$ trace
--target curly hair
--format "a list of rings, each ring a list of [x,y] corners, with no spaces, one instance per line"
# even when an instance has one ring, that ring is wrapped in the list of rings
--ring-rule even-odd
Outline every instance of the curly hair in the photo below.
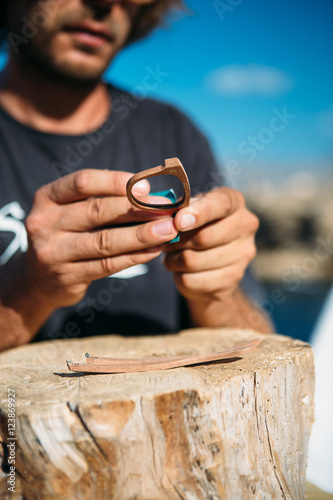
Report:
[[[164,19],[167,12],[174,8],[183,8],[183,0],[156,0],[149,4],[142,6],[137,18],[134,23],[128,39],[128,43],[135,41],[144,37],[150,33],[154,28],[162,24],[163,24]]]
[[[163,24],[164,19],[167,12],[174,8],[183,8],[183,0],[156,0],[151,3],[143,5],[134,23],[126,44],[131,43],[146,36],[157,26]],[[3,31],[6,27],[6,10],[7,0],[0,0],[0,30]]]

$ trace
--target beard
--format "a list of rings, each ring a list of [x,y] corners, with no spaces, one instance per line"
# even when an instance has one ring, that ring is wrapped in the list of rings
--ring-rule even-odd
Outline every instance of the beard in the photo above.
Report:
[[[45,18],[46,22],[39,26],[35,26],[35,34],[28,39],[26,43],[21,43],[15,56],[27,67],[32,67],[39,72],[57,82],[85,86],[96,85],[99,81],[113,58],[126,42],[127,36],[120,32],[118,24],[111,19],[110,10],[98,11],[82,4],[80,11],[59,11],[56,16]],[[110,32],[111,36],[101,47],[95,47],[70,38],[70,31],[68,27],[92,20],[100,22]],[[33,24],[31,20],[36,19],[37,12],[31,11],[17,18],[12,32],[19,34],[24,33],[23,18]]]
[[[112,59],[111,56],[103,66],[93,67],[78,63],[74,64],[65,59],[58,61],[57,59],[50,57],[50,54],[44,50],[37,50],[32,47],[22,49],[18,58],[22,62],[24,66],[29,66],[38,72],[58,83],[63,83],[84,86],[94,86],[99,82],[105,70],[106,70]],[[79,47],[79,50],[83,52],[90,53],[84,48]]]

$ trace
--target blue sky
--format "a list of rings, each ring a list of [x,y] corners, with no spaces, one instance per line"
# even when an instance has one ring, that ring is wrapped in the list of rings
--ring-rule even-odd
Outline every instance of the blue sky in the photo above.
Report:
[[[167,29],[158,30],[147,39],[131,46],[118,56],[107,73],[106,78],[131,90],[142,92],[177,105],[193,119],[209,138],[218,162],[223,166],[235,162],[245,166],[249,173],[264,169],[266,173],[280,171],[284,172],[307,169],[315,173],[332,171],[333,146],[333,0],[185,0],[190,11],[176,16]],[[145,86],[146,75],[158,69],[162,72],[155,85]],[[277,121],[275,117],[281,113],[294,118]]]
[[[308,169],[315,172],[332,170],[333,146],[333,5],[331,0],[233,0],[219,1],[187,0],[186,4],[191,10],[188,14],[182,15],[166,29],[157,31],[147,39],[130,47],[115,60],[106,77],[132,90],[143,84],[147,69],[159,67],[167,76],[148,94],[173,103],[189,114],[209,138],[218,161],[222,164],[232,161],[244,163],[249,171],[263,168],[288,170]],[[274,110],[296,115],[280,132],[263,130],[271,127]],[[255,148],[256,155],[239,153],[245,149],[250,137],[259,138],[259,149]]]

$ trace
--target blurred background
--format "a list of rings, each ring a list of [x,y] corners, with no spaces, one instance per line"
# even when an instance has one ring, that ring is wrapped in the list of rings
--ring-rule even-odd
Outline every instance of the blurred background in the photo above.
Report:
[[[268,290],[265,309],[272,316],[278,332],[309,341],[332,281],[333,272],[333,4],[331,0],[221,0],[210,1],[186,0],[187,11],[173,15],[166,27],[157,31],[147,39],[130,47],[118,57],[106,75],[107,79],[141,95],[150,95],[174,104],[188,114],[208,137],[226,183],[244,192],[250,208],[260,216],[261,224],[257,240],[259,252],[253,268]],[[156,84],[147,88],[145,76],[154,72]]]
[[[165,27],[156,31],[148,38],[129,47],[119,55],[105,75],[105,79],[143,96],[152,96],[174,104],[188,114],[209,139],[221,170],[221,177],[225,183],[244,192],[249,207],[260,217],[261,223],[257,241],[259,251],[253,267],[255,272],[267,289],[265,308],[272,317],[278,332],[309,341],[332,281],[333,271],[333,7],[332,0],[212,0],[185,0],[186,10],[172,14]],[[5,53],[0,51],[0,67],[5,63]]]

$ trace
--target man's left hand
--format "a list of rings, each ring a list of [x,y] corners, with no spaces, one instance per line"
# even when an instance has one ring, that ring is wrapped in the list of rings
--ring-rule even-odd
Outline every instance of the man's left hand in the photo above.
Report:
[[[256,255],[255,236],[259,226],[258,218],[247,209],[243,194],[233,189],[225,187],[220,187],[192,199],[189,206],[179,211],[175,218],[175,226],[181,233],[181,242],[167,245],[164,249],[166,253],[165,260],[165,267],[174,274],[175,282],[180,293],[190,301],[208,302],[212,301],[223,301],[232,295],[236,290],[248,265]]]

